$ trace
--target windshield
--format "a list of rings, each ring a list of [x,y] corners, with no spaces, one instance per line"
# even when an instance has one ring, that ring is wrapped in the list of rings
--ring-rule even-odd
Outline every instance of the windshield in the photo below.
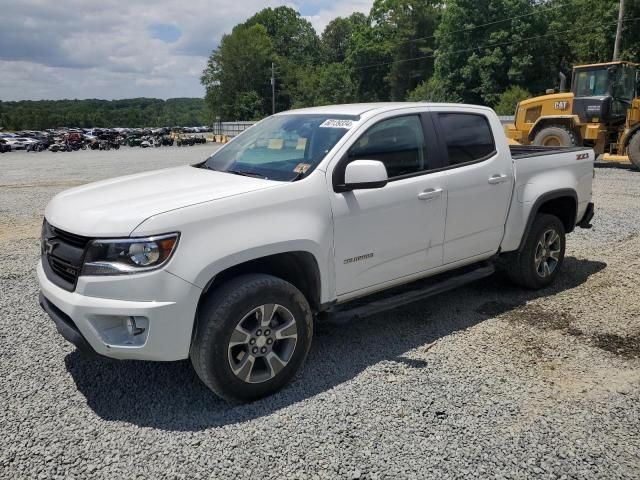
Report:
[[[608,94],[609,86],[609,72],[605,69],[599,69],[597,70],[582,70],[577,73],[576,90],[576,97],[605,96]]]
[[[311,172],[360,117],[354,116],[340,115],[286,114],[269,117],[244,132],[226,146],[219,150],[198,166],[213,170],[280,181],[291,181],[300,179]]]

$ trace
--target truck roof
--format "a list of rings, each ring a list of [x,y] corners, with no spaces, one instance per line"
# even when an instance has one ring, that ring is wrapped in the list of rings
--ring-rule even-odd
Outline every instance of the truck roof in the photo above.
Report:
[[[576,65],[573,68],[574,70],[579,69],[599,67],[604,67],[608,66],[624,64],[624,65],[637,66],[635,67],[640,66],[640,64],[632,62],[626,61],[612,61],[614,62],[596,63],[592,64]]]
[[[480,108],[487,108],[473,105],[421,102],[373,102],[371,103],[360,103],[346,104],[330,105],[296,109],[278,113],[277,115],[281,115],[294,113],[299,114],[346,115],[361,116],[365,114],[371,115],[382,112],[396,110],[402,108],[413,107],[448,106],[458,108],[467,106],[475,109]]]

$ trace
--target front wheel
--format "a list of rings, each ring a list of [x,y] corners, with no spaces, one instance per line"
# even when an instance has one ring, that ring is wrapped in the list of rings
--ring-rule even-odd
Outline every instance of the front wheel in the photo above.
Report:
[[[506,271],[511,281],[520,286],[531,289],[538,289],[543,288],[551,284],[558,274],[564,260],[566,239],[564,225],[556,216],[547,214],[538,214],[534,220],[523,248],[520,252],[509,254],[506,258]]]
[[[273,394],[291,381],[302,366],[307,356],[313,335],[313,319],[308,302],[299,290],[286,281],[269,275],[250,274],[238,276],[213,291],[199,308],[195,335],[192,343],[190,355],[193,366],[200,379],[217,395],[229,401],[251,401]]]

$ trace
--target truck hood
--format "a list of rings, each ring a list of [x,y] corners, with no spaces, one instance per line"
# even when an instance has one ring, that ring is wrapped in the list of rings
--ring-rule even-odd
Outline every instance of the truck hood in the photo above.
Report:
[[[54,197],[45,209],[45,216],[50,224],[68,232],[91,237],[104,236],[108,237],[127,236],[142,222],[151,216],[196,204],[215,200],[275,186],[281,183],[262,179],[242,176],[186,166],[142,173],[88,184],[65,191]]]

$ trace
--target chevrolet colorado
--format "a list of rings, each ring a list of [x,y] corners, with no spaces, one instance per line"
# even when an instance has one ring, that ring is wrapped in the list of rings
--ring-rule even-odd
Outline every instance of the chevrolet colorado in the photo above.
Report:
[[[310,347],[315,319],[330,316],[340,319],[361,317],[426,297],[493,273],[500,266],[517,285],[535,289],[549,285],[560,272],[565,252],[565,235],[578,226],[588,228],[593,215],[592,190],[594,152],[586,148],[509,147],[497,115],[489,108],[467,105],[415,103],[376,103],[317,107],[280,113],[259,122],[200,163],[97,182],[60,193],[47,205],[42,233],[42,257],[37,267],[41,305],[54,321],[60,333],[82,350],[112,358],[169,361],[190,358],[197,374],[210,389],[227,400],[248,401],[271,394],[291,380],[303,364]]]

